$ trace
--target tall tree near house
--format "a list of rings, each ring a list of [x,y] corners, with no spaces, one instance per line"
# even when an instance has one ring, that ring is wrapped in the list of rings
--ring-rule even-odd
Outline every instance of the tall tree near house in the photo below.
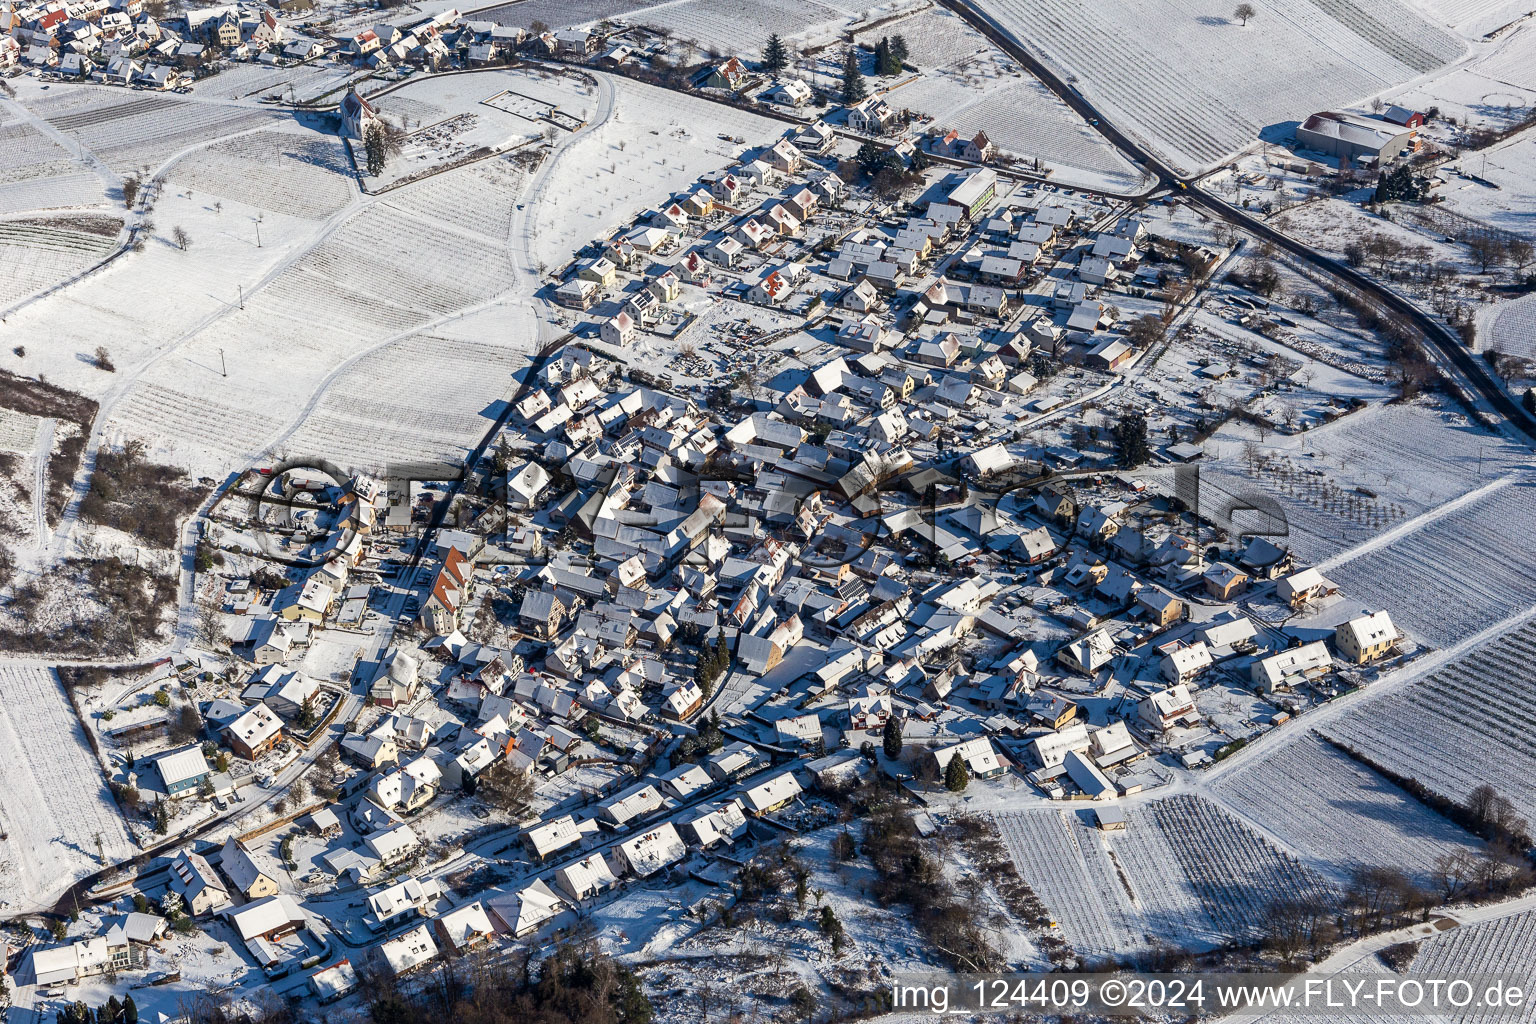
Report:
[[[855,104],[866,97],[867,91],[864,76],[860,67],[856,48],[850,46],[845,56],[842,78],[842,102],[846,105]]]
[[[1237,5],[1233,16],[1241,20],[1241,25],[1245,27],[1248,21],[1256,16],[1257,13],[1252,4],[1245,2]]]
[[[887,718],[883,731],[882,740],[883,749],[886,757],[891,760],[899,759],[903,746],[903,738],[899,721],[894,714]]]
[[[908,47],[902,35],[898,34],[890,37],[890,50],[894,58],[901,64],[905,64],[909,56],[909,52]]]
[[[1129,468],[1133,468],[1146,462],[1150,455],[1145,415],[1137,411],[1128,411],[1120,417],[1114,428],[1114,438],[1121,464]]]
[[[375,122],[370,124],[365,131],[364,140],[366,167],[366,174],[376,177],[382,173],[385,167],[386,159],[386,144],[382,127]]]
[[[969,783],[969,773],[963,757],[956,753],[951,756],[944,774],[944,784],[949,791],[958,793],[963,791]]]
[[[775,74],[783,71],[789,65],[789,57],[787,48],[778,34],[773,32],[768,39],[762,57],[762,64],[765,70]]]

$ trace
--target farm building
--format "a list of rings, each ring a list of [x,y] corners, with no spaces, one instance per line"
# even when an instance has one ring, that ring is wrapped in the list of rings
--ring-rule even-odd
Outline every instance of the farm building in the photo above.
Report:
[[[1386,163],[1415,147],[1414,130],[1379,119],[1338,112],[1319,112],[1308,117],[1296,130],[1297,147],[1336,157],[1342,162]]]

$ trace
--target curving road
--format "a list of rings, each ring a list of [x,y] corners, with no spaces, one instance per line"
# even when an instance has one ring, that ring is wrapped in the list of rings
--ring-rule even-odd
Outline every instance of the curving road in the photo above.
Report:
[[[1014,36],[977,5],[976,0],[939,0],[1041,81],[1100,134],[1157,178],[1157,183],[1142,196],[1166,189],[1183,194],[1194,204],[1352,287],[1413,324],[1442,365],[1453,369],[1489,408],[1532,443],[1536,441],[1536,419],[1511,397],[1453,332],[1405,297],[1352,268],[1322,254],[1242,210],[1232,206],[1183,177],[1138,142],[1106,120],[1105,115],[1031,53]]]

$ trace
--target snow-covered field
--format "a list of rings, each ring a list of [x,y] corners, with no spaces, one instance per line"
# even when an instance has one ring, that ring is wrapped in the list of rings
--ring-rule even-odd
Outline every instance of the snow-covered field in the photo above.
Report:
[[[1460,654],[1454,661],[1397,691],[1353,710],[1324,726],[1327,734],[1393,772],[1415,778],[1438,793],[1461,801],[1474,786],[1487,781],[1515,802],[1525,816],[1536,816],[1536,796],[1529,785],[1530,767],[1536,751],[1531,732],[1536,723],[1536,694],[1530,684],[1532,663],[1536,663],[1536,623],[1529,622]]]
[[[106,86],[77,85],[67,89],[57,87],[46,96],[29,102],[30,107],[63,135],[94,153],[117,173],[152,170],[182,150],[245,131],[254,130],[274,121],[289,120],[289,115],[255,106],[206,102],[181,97],[136,93]]]
[[[1536,911],[1528,911],[1490,921],[1468,924],[1426,939],[1409,969],[1415,974],[1450,977],[1474,974],[1495,974],[1512,973],[1525,977],[1536,960]],[[1522,1015],[1489,1013],[1484,1015],[1456,1018],[1463,1021],[1502,1020],[1530,1020],[1530,1012]]]
[[[96,225],[101,231],[82,231],[73,225],[21,220],[0,221],[0,310],[41,289],[65,280],[101,259],[114,248],[120,221],[104,221]]]
[[[1115,190],[1132,190],[1143,181],[1133,166],[1048,89],[999,51],[954,13],[935,7],[890,23],[882,23],[857,39],[871,46],[882,36],[899,33],[908,41],[912,61],[923,73],[899,82],[886,96],[893,105],[931,115],[937,128],[954,128],[968,137],[982,130],[1003,152],[1028,160],[1039,158],[1045,167],[1056,170],[1053,180]]]
[[[1334,557],[1512,472],[1529,459],[1529,454],[1506,439],[1471,426],[1464,417],[1419,405],[1376,405],[1304,434],[1287,437],[1273,434],[1261,442],[1245,429],[1219,432],[1201,467],[1202,506],[1215,512],[1223,502],[1241,503],[1245,495],[1256,491],[1276,501],[1286,514],[1287,541],[1300,558],[1314,562]],[[1259,458],[1250,469],[1247,445],[1251,442]],[[1377,606],[1397,608],[1398,599]]]
[[[1521,297],[1502,306],[1494,314],[1488,348],[1528,359],[1536,360],[1536,294]]]
[[[974,4],[1055,66],[1113,118],[1187,171],[1207,166],[1258,140],[1261,131],[1288,137],[1291,125],[1315,111],[1353,102],[1438,69],[1462,56],[1465,43],[1394,0],[1278,0],[1265,4],[1245,28],[1232,15],[1232,5],[1211,0],[1190,3],[1173,0],[983,0]]]
[[[1064,936],[1079,954],[1094,959],[1145,946],[1137,921],[1096,830],[1084,820],[1087,809],[1076,811],[1011,811],[994,813],[998,829],[1021,876],[1053,915]]]
[[[619,79],[603,79],[594,101],[587,85],[550,101],[583,99],[587,129],[558,133],[554,153],[528,167],[508,155],[479,160],[375,196],[361,196],[338,138],[255,106],[252,100],[194,102],[81,86],[22,94],[89,154],[101,145],[124,172],[175,154],[154,204],[154,233],[145,248],[8,318],[14,332],[51,341],[0,357],[0,365],[103,399],[107,441],[143,437],[156,457],[215,475],[265,447],[363,462],[455,460],[478,440],[541,331],[529,301],[545,269],[563,265],[577,249],[740,153],[721,133],[765,143],[783,130],[778,122]],[[499,71],[420,83],[391,95],[386,109],[420,120],[486,106],[479,100],[512,89],[541,97],[566,80],[522,72]],[[37,260],[9,288],[32,291],[73,269]],[[103,372],[88,359],[98,344],[107,347],[118,372]],[[185,252],[171,238],[178,226],[192,239]]]
[[[1244,765],[1221,778],[1215,789],[1239,812],[1257,822],[1305,857],[1319,870],[1338,877],[1354,865],[1399,867],[1419,878],[1426,876],[1439,856],[1459,848],[1474,849],[1478,842],[1462,829],[1429,809],[1386,779],[1310,733],[1292,741],[1264,760]]]
[[[1327,574],[1347,595],[1374,609],[1390,608],[1394,623],[1424,644],[1446,648],[1536,604],[1536,550],[1530,543],[1532,524],[1536,522],[1536,481],[1523,474],[1481,491],[1446,514],[1434,518],[1405,535],[1393,538],[1339,564],[1326,566]]]
[[[1174,855],[1174,862],[1198,897],[1206,914],[1222,934],[1252,940],[1260,933],[1273,903],[1279,900],[1299,900],[1313,905],[1333,903],[1332,893],[1320,874],[1276,846],[1211,801],[1199,796],[1181,795],[1153,802],[1147,815],[1165,837]]]
[[[721,168],[740,156],[743,146],[720,140],[720,133],[746,139],[745,147],[764,145],[785,130],[783,123],[679,93],[617,79],[609,79],[616,91],[611,112],[603,123],[578,136],[530,204],[533,254],[550,271],[566,262],[574,251],[646,209],[654,207],[706,171]]]
[[[1468,36],[1479,36],[1504,26],[1528,14],[1530,9],[1529,0],[1407,0],[1408,4],[1436,22],[1450,25]]]
[[[1252,941],[1262,927],[1270,904],[1280,898],[1296,898],[1330,902],[1333,898],[1321,875],[1281,850],[1207,799],[1191,796],[1177,796],[1132,806],[1126,831],[1106,833],[1095,829],[1087,804],[1069,810],[993,811],[1000,833],[1021,875],[1055,917],[1065,937],[1079,953],[1091,958],[1146,948],[1157,941],[1202,950],[1230,940]]]
[[[0,825],[6,836],[0,843],[0,905],[8,915],[47,905],[77,879],[99,868],[98,847],[110,863],[125,859],[136,852],[71,705],[53,672],[42,667],[0,666],[0,745],[8,752],[0,769]]]

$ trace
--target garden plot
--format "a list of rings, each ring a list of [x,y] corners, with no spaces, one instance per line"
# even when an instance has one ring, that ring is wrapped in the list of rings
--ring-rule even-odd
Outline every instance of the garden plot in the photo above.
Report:
[[[1452,800],[1462,801],[1476,785],[1487,781],[1515,802],[1523,815],[1536,820],[1536,794],[1529,784],[1530,766],[1536,759],[1536,694],[1531,685],[1531,666],[1536,663],[1536,622],[1529,622],[1459,654],[1453,661],[1392,693],[1353,710],[1324,726],[1324,733],[1394,773],[1413,778]]]
[[[1345,594],[1373,609],[1390,608],[1394,623],[1422,643],[1446,648],[1536,604],[1536,548],[1530,543],[1532,523],[1536,523],[1536,480],[1522,475],[1478,494],[1472,500],[1408,533],[1325,569]]]
[[[1240,941],[1253,941],[1261,935],[1271,907],[1278,900],[1294,900],[1313,905],[1327,906],[1336,901],[1332,890],[1318,873],[1277,848],[1207,799],[1185,794],[1152,803],[1149,815],[1166,839],[1178,867],[1201,902],[1209,919],[1222,934],[1234,936]]]
[[[1095,829],[1085,823],[1076,812],[1048,810],[995,812],[993,816],[1021,877],[1055,916],[1062,933],[1081,956],[1097,959],[1144,946],[1143,931]]]
[[[1052,64],[1116,119],[1186,170],[1209,166],[1257,140],[1263,129],[1288,137],[1290,125],[1315,110],[1344,105],[1437,69],[1459,58],[1465,50],[1461,41],[1393,0],[1280,0],[1265,4],[1256,21],[1244,28],[1231,18],[1231,5],[1210,0],[1189,3],[1172,0],[988,0],[986,13]]]
[[[100,868],[97,849],[109,862],[126,859],[136,852],[69,700],[51,670],[38,667],[0,666],[0,685],[7,698],[0,706],[0,743],[7,752],[0,778],[6,800],[0,803],[0,822],[6,837],[0,841],[0,854],[6,862],[0,873],[0,905],[9,913],[46,907],[72,882]]]
[[[1356,866],[1386,866],[1399,868],[1420,879],[1425,879],[1439,856],[1461,849],[1474,850],[1479,843],[1464,830],[1428,808],[1382,776],[1308,732],[1267,757],[1222,776],[1215,790],[1236,810],[1255,821],[1320,868],[1337,877]]]
[[[254,205],[306,219],[323,219],[347,204],[356,193],[351,180],[351,169],[340,139],[319,133],[265,130],[221,141],[179,159],[168,174],[172,187],[187,187],[216,197],[237,198]]]
[[[116,230],[107,235],[73,229],[69,226],[22,221],[0,221],[0,309],[37,291],[65,280],[97,262],[116,246]]]

